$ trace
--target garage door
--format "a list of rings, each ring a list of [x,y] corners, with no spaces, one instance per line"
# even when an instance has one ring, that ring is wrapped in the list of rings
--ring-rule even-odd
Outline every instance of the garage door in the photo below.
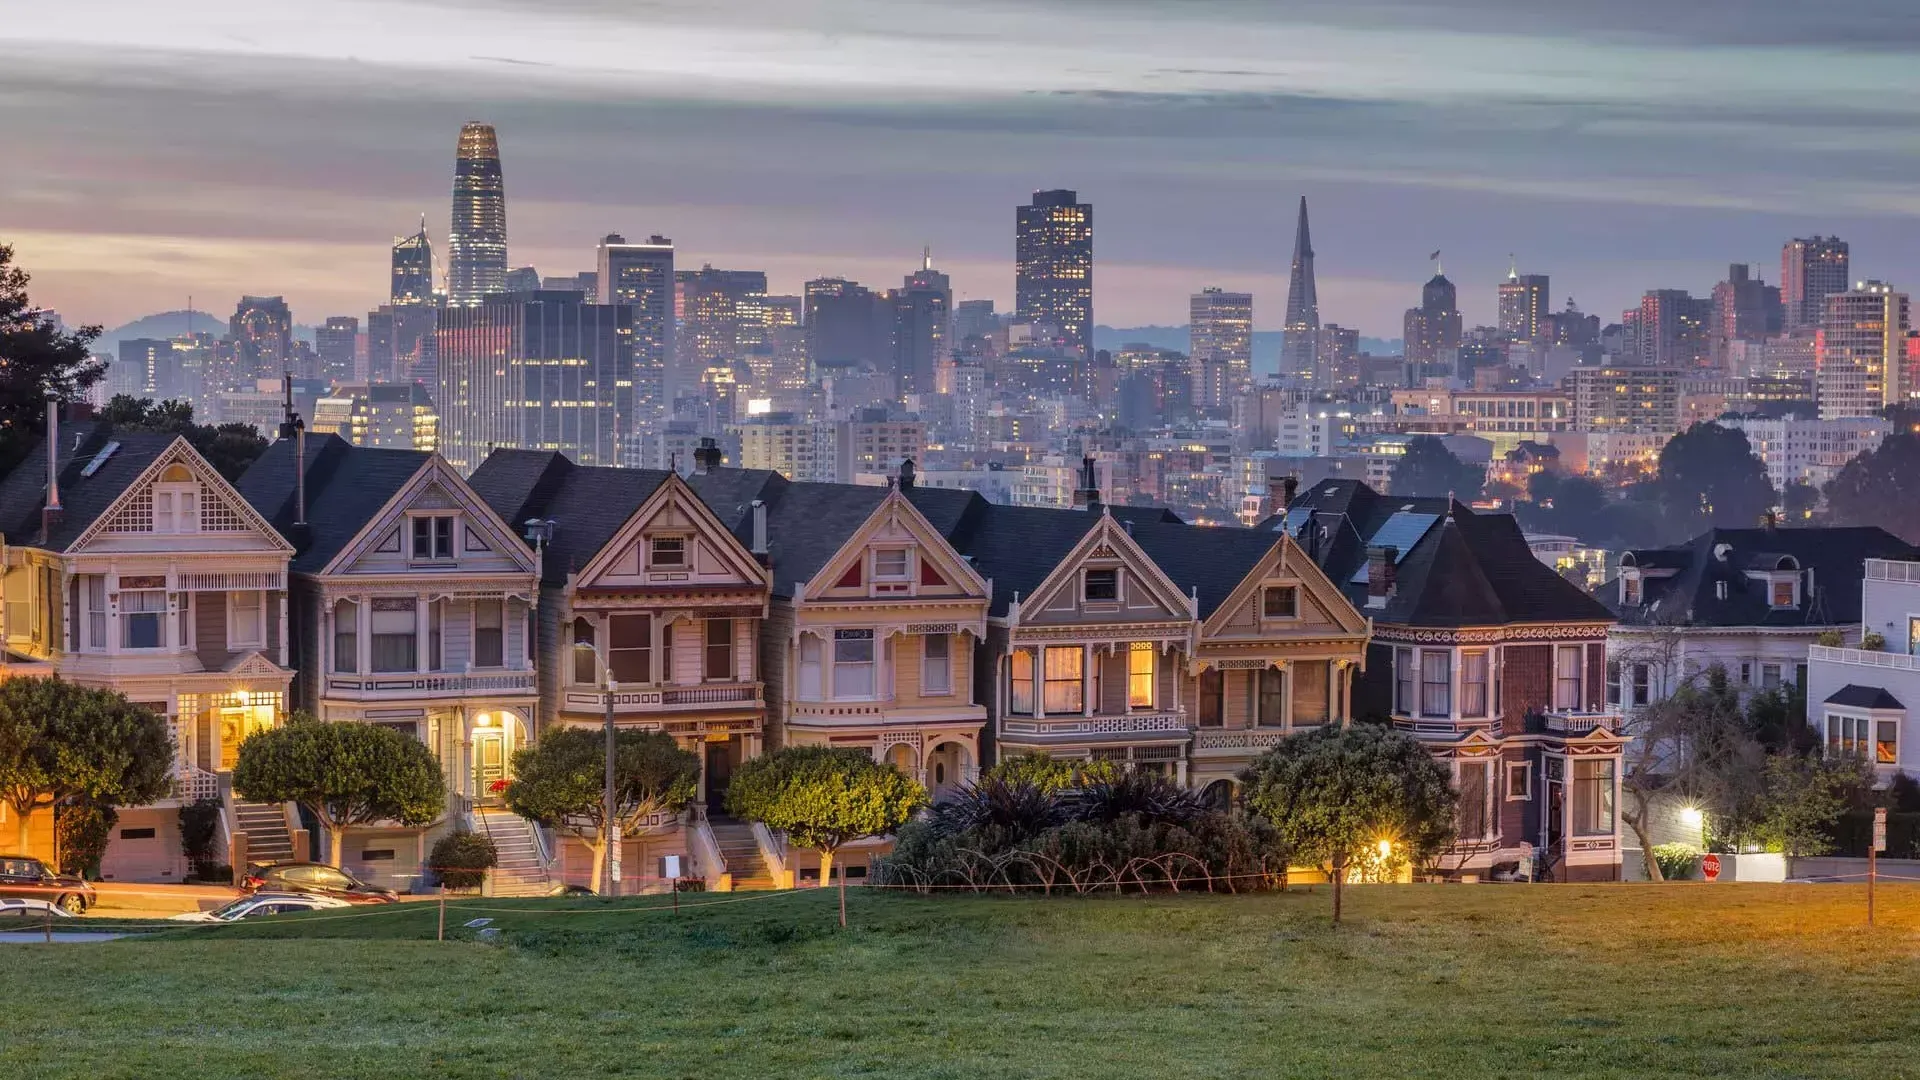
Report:
[[[102,862],[102,879],[114,881],[145,882],[177,881],[183,877],[184,867],[177,830],[156,819],[158,815],[126,814],[116,826]]]

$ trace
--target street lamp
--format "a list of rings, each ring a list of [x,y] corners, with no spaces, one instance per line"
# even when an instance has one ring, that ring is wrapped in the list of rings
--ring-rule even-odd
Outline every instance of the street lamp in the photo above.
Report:
[[[616,746],[615,736],[614,697],[617,685],[606,657],[594,643],[577,641],[572,645],[576,652],[584,650],[593,656],[603,674],[605,762],[602,840],[604,853],[600,889],[602,895],[613,895],[615,879],[615,862],[617,858],[618,830],[616,825],[615,772]]]

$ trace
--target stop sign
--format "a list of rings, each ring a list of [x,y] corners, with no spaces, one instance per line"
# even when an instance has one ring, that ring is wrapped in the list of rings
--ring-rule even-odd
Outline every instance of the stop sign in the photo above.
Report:
[[[1704,879],[1709,882],[1717,881],[1722,869],[1721,861],[1718,855],[1714,853],[1707,853],[1702,860],[1702,871]]]

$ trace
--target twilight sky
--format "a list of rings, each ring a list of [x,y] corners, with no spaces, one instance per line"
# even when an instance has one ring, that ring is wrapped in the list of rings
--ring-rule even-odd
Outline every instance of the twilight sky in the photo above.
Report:
[[[1515,251],[1523,271],[1551,273],[1555,308],[1569,295],[1610,319],[1647,287],[1711,288],[1732,261],[1756,262],[1773,282],[1784,238],[1833,231],[1852,241],[1855,274],[1920,288],[1920,22],[1909,0],[1853,0],[1843,17],[1801,0],[1077,0],[464,0],[0,0],[0,85],[0,234],[35,278],[35,298],[73,321],[116,322],[186,303],[224,314],[241,292],[286,293],[300,322],[363,312],[385,296],[386,244],[424,214],[443,252],[455,138],[464,119],[499,127],[508,194],[510,262],[554,274],[590,268],[600,234],[673,236],[683,264],[768,269],[777,291],[825,273],[893,285],[929,243],[961,296],[1011,300],[1013,207],[1037,187],[1074,187],[1096,206],[1096,319],[1112,325],[1185,322],[1187,295],[1206,284],[1253,290],[1262,328],[1281,322],[1295,198],[1310,199],[1324,319],[1392,337],[1439,247],[1470,324],[1493,319],[1494,286]]]

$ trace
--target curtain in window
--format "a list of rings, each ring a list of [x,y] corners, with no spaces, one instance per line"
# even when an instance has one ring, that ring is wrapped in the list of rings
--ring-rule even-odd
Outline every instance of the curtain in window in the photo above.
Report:
[[[1593,836],[1612,835],[1615,829],[1614,776],[1614,761],[1588,759],[1573,761],[1573,833],[1578,836]]]
[[[1451,715],[1451,655],[1447,650],[1425,649],[1420,652],[1421,678],[1421,716],[1444,717]]]
[[[333,671],[343,673],[353,673],[357,671],[357,640],[358,604],[352,601],[343,600],[336,603],[334,610],[333,641]]]
[[[1034,653],[1028,649],[1018,649],[1011,656],[1011,680],[1010,711],[1015,714],[1033,716],[1035,703],[1034,686]]]
[[[950,638],[944,634],[932,634],[922,637],[922,692],[932,694],[942,694],[952,692],[950,648]]]
[[[122,648],[159,648],[162,644],[162,623],[166,607],[166,593],[162,590],[123,591],[118,597],[122,621]]]
[[[228,640],[236,647],[258,646],[264,644],[264,595],[257,591],[241,591],[229,594],[231,619],[228,629]]]
[[[1257,672],[1257,724],[1265,726],[1280,726],[1284,720],[1285,688],[1285,674],[1277,668],[1268,667]]]
[[[500,599],[481,599],[475,601],[474,614],[474,663],[476,667],[504,667],[504,601]]]
[[[608,621],[609,660],[612,676],[620,684],[647,684],[655,681],[652,664],[651,616],[644,614],[611,616]]]
[[[1295,663],[1292,668],[1293,687],[1293,722],[1297,725],[1309,725],[1325,723],[1330,719],[1330,690],[1329,664],[1323,660]],[[1278,719],[1267,721],[1263,703],[1262,721],[1277,723]]]
[[[840,630],[835,632],[835,645],[833,694],[835,698],[867,699],[874,696],[874,638],[872,630]]]
[[[1583,648],[1579,646],[1561,646],[1556,651],[1555,705],[1557,709],[1578,711],[1582,708],[1581,691]]]
[[[1084,708],[1084,652],[1081,646],[1052,646],[1045,649],[1044,709],[1049,714],[1081,713]]]
[[[1461,656],[1461,716],[1474,718],[1485,717],[1488,713],[1488,694],[1489,668],[1487,652],[1478,650],[1464,651]]]
[[[389,603],[375,600],[371,614],[371,667],[374,672],[409,672],[417,670],[417,611],[411,598]]]
[[[823,672],[822,663],[823,643],[817,635],[803,634],[800,638],[798,654],[798,700],[809,701],[820,701],[823,694]]]

